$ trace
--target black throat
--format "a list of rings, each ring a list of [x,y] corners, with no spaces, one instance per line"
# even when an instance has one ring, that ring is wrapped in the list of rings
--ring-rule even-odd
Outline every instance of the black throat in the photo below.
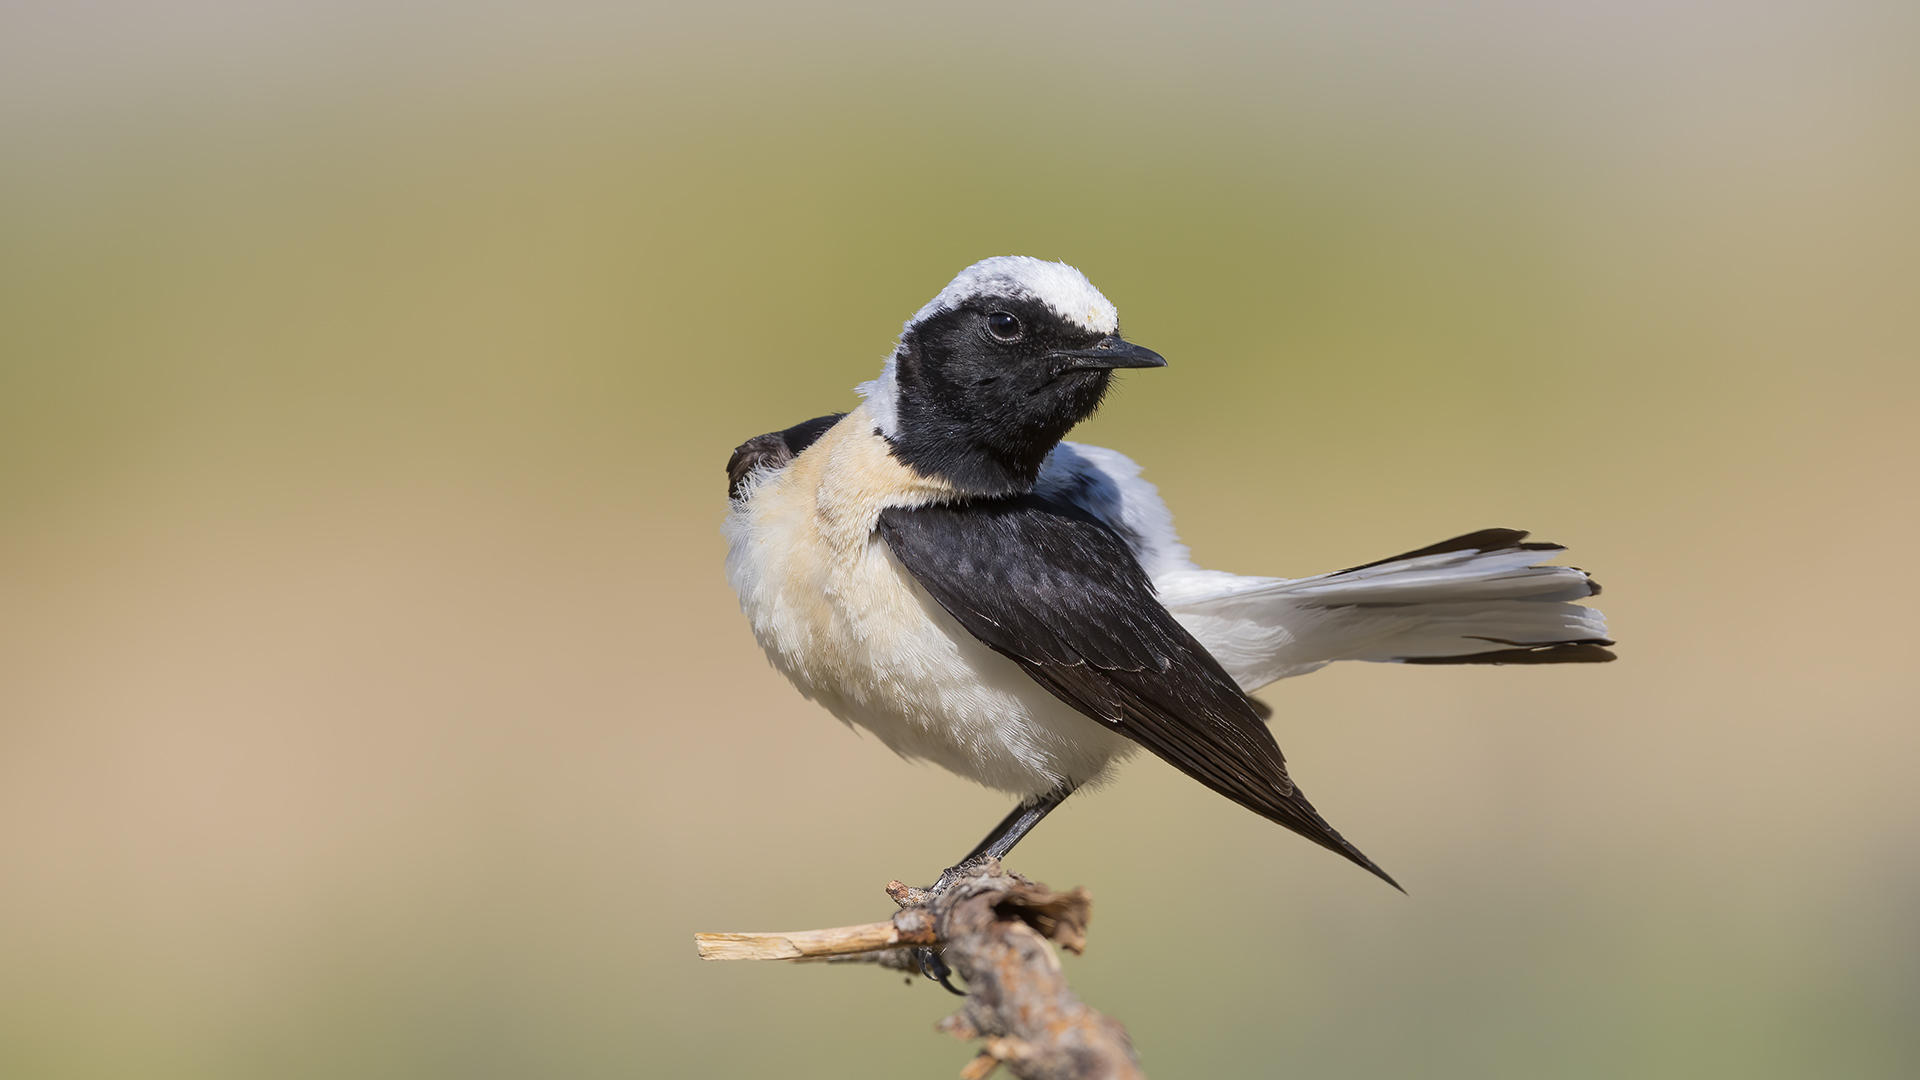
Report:
[[[970,496],[1004,496],[1032,490],[1046,456],[1075,425],[1096,411],[1112,382],[1111,370],[1094,370],[1047,358],[1051,349],[1080,346],[1101,336],[1060,324],[1058,318],[1036,303],[1001,301],[993,306],[1011,308],[1022,316],[1026,334],[1017,345],[1005,346],[988,341],[975,331],[979,312],[963,310],[936,317],[906,334],[894,356],[896,425],[889,439],[892,455],[921,474],[947,481]]]

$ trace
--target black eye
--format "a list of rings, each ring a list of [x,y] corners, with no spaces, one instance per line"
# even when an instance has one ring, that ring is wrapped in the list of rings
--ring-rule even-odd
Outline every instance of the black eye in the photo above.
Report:
[[[1021,324],[1017,317],[1007,312],[992,312],[987,320],[990,333],[996,338],[1005,341],[1016,340],[1021,334]]]

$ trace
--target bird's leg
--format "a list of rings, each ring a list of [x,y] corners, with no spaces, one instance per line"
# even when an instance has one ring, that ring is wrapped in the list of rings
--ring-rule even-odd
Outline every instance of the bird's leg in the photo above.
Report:
[[[1074,789],[1064,785],[1029,801],[1024,801],[1011,812],[957,864],[946,869],[928,892],[937,895],[978,865],[986,857],[1003,858],[1054,809],[1064,802]]]
[[[937,882],[926,891],[929,897],[938,895],[966,876],[986,858],[1004,858],[1032,829],[1073,792],[1073,786],[1064,785],[1018,805],[961,861],[943,872]],[[956,995],[964,995],[950,983],[951,971],[941,958],[938,947],[926,947],[915,950],[922,973]]]

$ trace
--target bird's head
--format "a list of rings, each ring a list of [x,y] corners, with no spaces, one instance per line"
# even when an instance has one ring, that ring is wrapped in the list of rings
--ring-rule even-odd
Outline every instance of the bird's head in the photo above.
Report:
[[[1076,268],[1019,255],[988,258],[965,269],[905,325],[901,339],[878,379],[860,387],[879,433],[889,441],[894,456],[920,473],[941,478],[967,494],[1006,495],[1031,489],[1045,457],[1070,429],[1096,411],[1117,368],[1165,366],[1162,356],[1120,338],[1116,308]]]

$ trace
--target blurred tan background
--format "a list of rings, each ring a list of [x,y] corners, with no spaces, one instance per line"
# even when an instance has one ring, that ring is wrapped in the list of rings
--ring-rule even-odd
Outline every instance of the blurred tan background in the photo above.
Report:
[[[970,1051],[930,1030],[948,995],[870,970],[700,965],[692,931],[827,926],[885,916],[888,878],[928,879],[1005,811],[1003,798],[892,756],[793,694],[754,647],[721,575],[725,456],[738,441],[851,403],[906,316],[971,260],[1016,251],[1080,265],[1171,368],[1132,375],[1083,437],[1145,462],[1204,564],[1297,577],[1490,526],[1530,527],[1598,575],[1623,659],[1605,668],[1335,668],[1266,692],[1297,775],[1329,818],[1409,887],[1407,897],[1146,759],[1036,832],[1013,865],[1098,898],[1090,952],[1068,966],[1085,998],[1126,1021],[1156,1077],[1902,1077],[1920,1075],[1920,741],[1914,553],[1920,441],[1920,10],[1905,2],[1072,5],[458,4],[103,0],[0,8],[0,1075],[23,1078],[952,1076]]]

